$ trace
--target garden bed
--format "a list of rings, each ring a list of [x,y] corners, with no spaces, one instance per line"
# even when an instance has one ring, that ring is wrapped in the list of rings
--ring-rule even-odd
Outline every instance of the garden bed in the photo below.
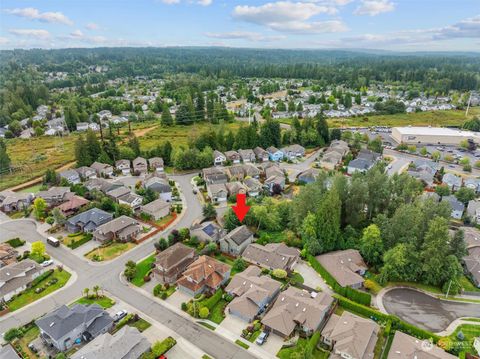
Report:
[[[174,285],[159,284],[155,286],[153,290],[153,294],[157,297],[162,298],[160,299],[164,300],[171,296],[176,290],[176,286]]]

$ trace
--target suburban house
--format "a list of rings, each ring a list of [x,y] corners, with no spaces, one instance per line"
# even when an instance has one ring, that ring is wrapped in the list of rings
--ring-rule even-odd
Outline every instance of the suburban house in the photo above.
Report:
[[[141,211],[151,216],[154,220],[158,220],[169,215],[170,213],[171,207],[170,203],[167,202],[160,198],[157,199],[141,207]]]
[[[65,351],[71,348],[75,343],[77,339],[84,341],[88,341],[110,331],[113,327],[113,320],[106,311],[97,304],[87,305],[75,304],[71,307],[63,305],[35,321],[40,330],[40,337],[47,345],[51,345],[60,351]]]
[[[225,152],[225,156],[227,159],[229,161],[234,164],[238,164],[241,162],[241,158],[240,154],[236,151],[232,150],[233,151],[227,151]]]
[[[456,356],[448,353],[439,347],[433,344],[425,345],[425,341],[411,336],[400,331],[396,331],[388,354],[387,359],[405,359],[418,358],[441,359],[456,359]]]
[[[0,358],[5,359],[23,359],[17,353],[11,344],[7,344],[2,347],[0,345]]]
[[[453,195],[448,195],[450,196],[446,196],[442,197],[442,201],[445,201],[449,202],[452,210],[451,213],[451,217],[458,220],[462,219],[463,213],[465,209],[465,205],[461,202]]]
[[[277,269],[282,269],[291,272],[299,260],[300,252],[297,248],[289,247],[283,243],[269,243],[264,246],[254,243],[247,246],[242,255],[245,260],[249,262],[270,270]]]
[[[202,255],[187,267],[178,281],[177,280],[178,289],[183,291],[193,296],[200,293],[207,292],[214,292],[228,281],[230,277],[230,267],[227,265],[209,256]]]
[[[72,169],[67,169],[69,170],[65,170],[58,173],[58,177],[61,179],[65,179],[68,183],[73,184],[78,184],[82,181],[81,180],[79,173],[76,170]]]
[[[88,180],[84,185],[89,191],[96,190],[100,191],[105,194],[114,189],[120,187],[124,187],[122,183],[116,182],[113,183],[106,180],[107,179],[100,178],[96,178],[94,179]]]
[[[238,152],[241,158],[244,163],[248,163],[255,162],[256,156],[253,150],[251,149],[244,149],[246,150],[240,149]]]
[[[70,218],[66,221],[65,226],[68,232],[72,233],[83,232],[90,233],[96,230],[100,226],[112,220],[114,215],[97,208],[93,208],[81,213],[80,213],[75,216]]]
[[[19,211],[29,207],[32,204],[34,197],[33,193],[29,193],[15,192],[9,190],[5,190],[0,193],[0,208],[3,212],[7,213]]]
[[[115,334],[105,333],[97,337],[72,355],[70,359],[96,359],[101,358],[124,359],[128,359],[141,358],[143,354],[150,350],[151,345],[145,336],[142,335],[137,328],[126,325],[117,332]]]
[[[284,157],[288,159],[291,160],[302,157],[305,155],[305,149],[303,146],[296,144],[292,144],[292,145],[285,147],[281,150],[283,154],[283,158]]]
[[[155,267],[153,271],[155,278],[161,283],[167,283],[171,284],[176,282],[177,280],[186,269],[195,259],[195,250],[181,243],[177,243],[160,252],[156,257],[155,262]]]
[[[148,168],[147,161],[145,158],[141,157],[137,157],[132,161],[133,167],[133,171],[134,175],[138,176],[139,175],[143,175],[147,173],[148,172]]]
[[[228,191],[225,185],[226,184],[211,184],[207,185],[207,193],[209,198],[211,199],[212,203],[217,203],[226,202],[228,197]]]
[[[261,171],[254,165],[250,163],[247,163],[243,165],[244,172],[246,177],[251,177],[256,179],[260,178]]]
[[[199,224],[193,225],[190,229],[190,236],[195,237],[199,240],[205,242],[212,242],[217,243],[225,234],[225,230],[221,227],[215,222],[210,221],[206,221]]]
[[[18,251],[14,249],[11,245],[5,242],[4,243],[0,243],[0,268],[17,262],[17,256],[19,255]]]
[[[71,198],[75,194],[70,191],[70,187],[57,187],[55,186],[45,191],[39,191],[35,197],[44,199],[48,207],[53,207],[65,202]]]
[[[359,158],[353,159],[355,160],[350,161],[347,167],[347,173],[351,175],[352,174],[357,172],[364,173],[371,169],[374,166],[375,162],[367,159]]]
[[[372,320],[363,318],[346,311],[340,315],[332,314],[322,331],[321,336],[322,342],[330,347],[333,354],[343,358],[374,358],[374,349],[378,338],[378,334],[380,330],[380,326]]]
[[[246,175],[244,165],[234,165],[226,168],[226,173],[231,181],[235,180],[239,181],[244,179]]]
[[[202,169],[202,176],[207,185],[212,184],[223,184],[228,182],[228,176],[220,169],[213,167],[211,168],[206,168]]]
[[[131,168],[130,165],[130,160],[124,159],[120,159],[115,162],[115,166],[117,171],[121,171],[121,174],[124,175],[129,175],[130,173]]]
[[[261,182],[254,178],[247,178],[247,179],[243,181],[243,183],[246,188],[246,192],[250,197],[254,197],[258,196],[261,192],[263,187],[261,183]]]
[[[128,206],[134,211],[139,210],[143,202],[143,197],[135,193],[129,192],[129,193],[122,196],[117,199],[119,204],[127,205]]]
[[[277,162],[282,160],[284,153],[275,147],[271,146],[266,149],[266,150],[269,156],[269,160]]]
[[[359,159],[364,159],[372,162],[376,162],[383,156],[380,154],[368,149],[363,148],[358,152],[357,157]]]
[[[235,181],[233,182],[229,182],[225,184],[229,198],[231,196],[235,196],[238,194],[242,193],[246,193],[246,188],[241,182]]]
[[[255,153],[256,159],[260,162],[264,162],[269,161],[269,153],[262,148],[261,147],[257,147],[252,151]]]
[[[425,183],[428,187],[432,187],[434,183],[434,177],[437,172],[438,168],[438,164],[432,161],[428,161],[414,160],[409,167],[408,172],[409,175],[420,180]]]
[[[136,220],[127,216],[123,215],[98,227],[93,234],[93,238],[98,241],[104,243],[113,240],[122,242],[133,241],[142,229]]]
[[[60,210],[60,211],[64,216],[68,217],[76,213],[82,208],[87,205],[90,201],[82,197],[75,195],[73,195],[70,199],[56,207]]]
[[[19,262],[15,262],[0,268],[0,301],[8,301],[15,295],[25,290],[32,281],[47,270],[31,259],[26,259]]]
[[[475,223],[480,223],[480,201],[475,199],[474,200],[470,200],[468,203],[467,210],[467,214],[472,222]]]
[[[118,202],[120,198],[131,193],[130,187],[129,189],[128,187],[121,185],[123,186],[116,187],[112,189],[105,193],[106,195],[115,201]]]
[[[297,179],[298,181],[302,183],[306,183],[306,184],[315,182],[318,177],[321,171],[315,168],[310,168],[298,174]]]
[[[291,336],[296,329],[306,335],[310,335],[324,324],[332,307],[334,301],[331,296],[323,292],[310,292],[293,287],[288,287],[288,289],[279,294],[273,306],[263,318],[261,322],[268,328],[278,335],[286,338]]]
[[[466,178],[464,181],[464,186],[468,188],[473,189],[476,193],[480,192],[480,179],[476,178]]]
[[[265,187],[267,187],[271,194],[275,192],[275,186],[277,186],[282,192],[285,187],[286,183],[285,177],[282,173],[282,175],[275,174],[267,178],[264,182]]]
[[[273,300],[280,291],[281,287],[281,283],[265,275],[261,276],[261,269],[255,266],[250,266],[242,272],[235,275],[225,289],[226,292],[235,298],[228,304],[227,309],[230,314],[237,316],[248,322],[253,321],[257,315],[261,314],[265,309]]]
[[[213,155],[213,162],[215,166],[219,166],[223,165],[226,161],[227,159],[225,155],[221,152],[217,150],[214,150]]]
[[[348,143],[342,140],[335,140],[331,142],[329,147],[327,150],[327,152],[336,152],[340,154],[342,158],[349,152],[349,147]]]
[[[98,162],[94,162],[90,167],[96,171],[98,177],[109,177],[113,176],[114,170],[112,165],[106,164]]]
[[[454,192],[455,191],[459,189],[462,185],[462,179],[461,177],[451,173],[445,173],[442,180],[444,184],[448,186],[450,190]]]
[[[76,169],[76,170],[81,179],[81,180],[86,181],[95,178],[97,178],[97,174],[96,170],[91,167],[83,166]]]
[[[316,258],[326,271],[329,272],[342,287],[362,288],[364,280],[363,276],[368,268],[358,250],[352,249],[348,249],[346,250],[341,250],[323,254],[316,257]]]
[[[225,253],[235,256],[241,255],[247,246],[253,242],[253,234],[245,224],[234,229],[226,235],[220,240],[220,250]]]
[[[321,167],[328,170],[334,170],[337,166],[341,164],[342,160],[342,156],[339,152],[331,150],[327,150],[319,161],[320,168]]]
[[[150,189],[158,193],[160,198],[169,203],[172,199],[172,189],[170,185],[168,180],[160,176],[156,176],[158,172],[153,175],[148,175],[144,182],[144,186],[146,189]]]
[[[148,160],[149,166],[151,171],[159,172],[163,172],[164,170],[164,162],[163,158],[157,157],[153,157]]]
[[[472,281],[480,289],[480,245],[478,246],[468,247],[468,255],[463,258],[463,262],[466,270],[467,270]]]

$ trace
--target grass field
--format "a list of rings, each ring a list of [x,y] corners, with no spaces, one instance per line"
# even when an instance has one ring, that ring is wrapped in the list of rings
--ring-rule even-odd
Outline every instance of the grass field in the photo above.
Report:
[[[448,348],[457,348],[461,351],[464,351],[471,354],[476,354],[473,344],[475,337],[480,336],[480,325],[470,324],[460,324],[451,335],[445,338],[442,338],[439,344],[444,344]],[[458,334],[460,331],[463,335],[463,340],[459,338]]]
[[[64,270],[60,271],[56,268],[53,273],[35,286],[29,288],[16,297],[12,301],[8,302],[8,306],[11,312],[19,309],[63,287],[68,281],[72,274]],[[54,278],[58,279],[57,283],[47,286],[45,284]],[[35,293],[35,289],[46,286],[44,290],[39,293]]]
[[[38,193],[43,185],[41,183],[23,189],[17,192],[26,193]]]
[[[136,274],[134,278],[133,278],[131,282],[135,285],[139,287],[140,287],[145,283],[144,280],[145,275],[151,270],[151,265],[155,260],[155,255],[152,254],[152,255],[137,263],[136,268]]]
[[[217,324],[220,324],[225,318],[224,310],[227,303],[224,299],[222,299],[218,301],[218,302],[212,309],[208,318],[208,319]]]
[[[100,295],[97,299],[94,295],[89,295],[89,297],[83,297],[75,301],[75,303],[86,305],[90,305],[95,303],[101,306],[101,307],[105,309],[110,308],[115,304],[114,300],[106,296],[104,296]]]
[[[281,359],[290,359],[296,355],[300,358],[303,358],[302,354],[304,353],[304,349],[309,339],[299,338],[296,345],[292,347],[282,349],[277,353],[277,357]],[[329,357],[330,353],[326,351],[320,350],[315,348],[311,357],[313,359],[326,359]]]
[[[107,261],[115,258],[134,247],[135,247],[135,244],[130,242],[126,243],[113,242],[105,247],[98,247],[85,255],[89,260],[94,260],[94,256],[98,256],[97,258],[101,259],[96,261]]]
[[[150,327],[151,327],[151,323],[148,322],[142,318],[141,318],[129,326],[137,328],[141,333]]]
[[[77,248],[91,240],[93,238],[91,234],[85,233],[78,233],[74,235],[69,235],[63,238],[62,241],[63,244],[72,249],[73,249]]]

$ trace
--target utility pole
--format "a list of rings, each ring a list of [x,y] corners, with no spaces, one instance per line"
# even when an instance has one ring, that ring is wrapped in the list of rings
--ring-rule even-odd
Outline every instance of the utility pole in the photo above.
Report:
[[[448,298],[449,293],[451,286],[452,280],[450,280],[446,295],[446,298]]]

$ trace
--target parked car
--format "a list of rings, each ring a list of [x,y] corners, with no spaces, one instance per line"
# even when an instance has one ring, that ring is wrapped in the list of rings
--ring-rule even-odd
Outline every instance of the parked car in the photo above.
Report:
[[[266,331],[262,331],[260,335],[257,337],[256,342],[257,345],[262,345],[266,342],[267,338],[268,338],[269,332]]]
[[[54,263],[53,260],[46,260],[40,264],[42,265],[40,266],[47,267],[53,264]]]
[[[114,322],[118,322],[119,321],[127,315],[127,311],[123,310],[121,310],[117,312],[113,317]]]

